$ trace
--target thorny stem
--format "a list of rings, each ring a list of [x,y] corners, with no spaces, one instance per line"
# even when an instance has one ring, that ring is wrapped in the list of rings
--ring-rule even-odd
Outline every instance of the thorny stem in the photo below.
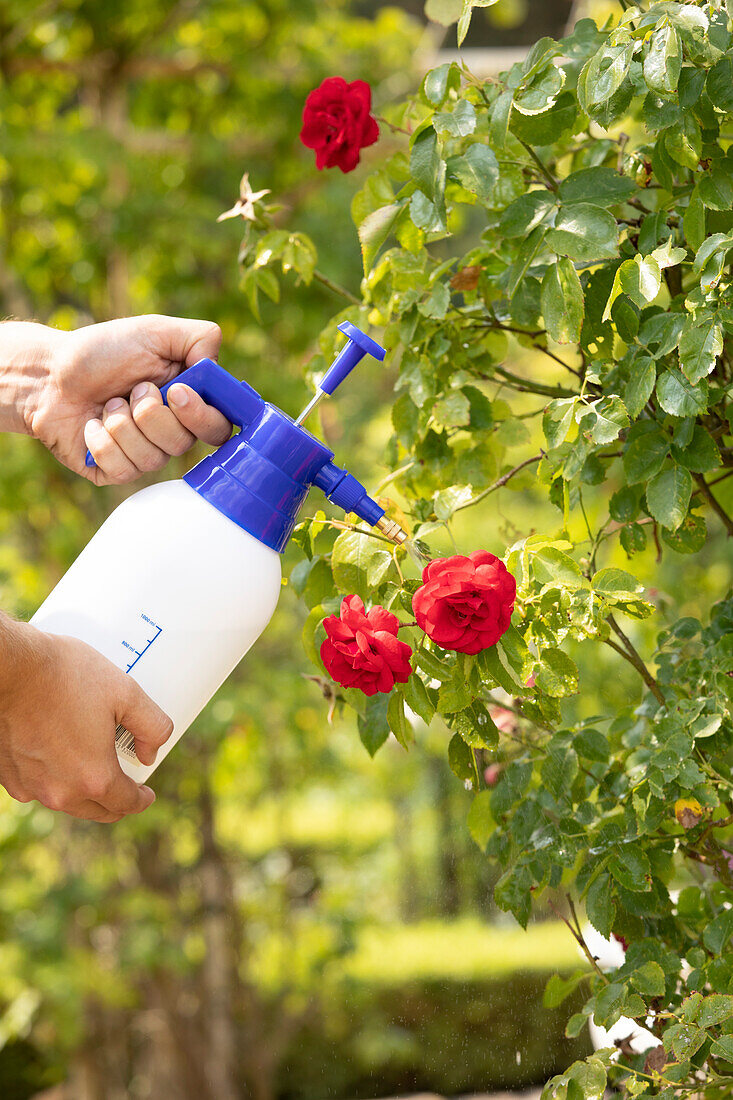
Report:
[[[609,614],[607,620],[611,628],[623,644],[623,650],[609,639],[605,641],[623,655],[636,669],[655,698],[661,706],[665,706],[665,698],[657,682],[651,674],[630,640],[619,626],[613,615]]]
[[[344,298],[353,304],[361,306],[363,302],[346,288],[335,282],[317,269],[313,273],[313,278],[331,291]]]
[[[394,133],[400,133],[410,137],[412,136],[412,132],[408,129],[399,126],[391,122],[384,117],[379,115],[373,115],[377,122],[386,126]]]
[[[597,961],[590,951],[581,933],[576,930],[568,918],[549,900],[548,903],[552,911],[563,921],[582,950],[593,968],[607,985],[609,980],[598,965]]]
[[[577,392],[561,387],[555,387],[536,382],[530,379],[526,379],[511,372],[502,367],[494,367],[495,374],[505,379],[512,387],[520,392],[529,392],[555,398],[572,397],[577,396]],[[493,381],[493,376],[483,373],[477,375],[484,380]]]
[[[530,145],[529,145],[520,138],[520,143],[535,162],[547,181],[549,186],[554,192],[558,192],[558,183]]]
[[[510,479],[527,466],[539,461],[544,457],[544,452],[540,452],[539,454],[523,461],[484,490],[475,497],[455,509],[456,512],[472,506],[478,503],[490,494],[507,484]]]
[[[733,536],[733,520],[726,512],[712,493],[702,474],[697,473],[693,475],[695,480],[699,486],[702,494],[719,517],[723,523],[727,531],[728,537]]]

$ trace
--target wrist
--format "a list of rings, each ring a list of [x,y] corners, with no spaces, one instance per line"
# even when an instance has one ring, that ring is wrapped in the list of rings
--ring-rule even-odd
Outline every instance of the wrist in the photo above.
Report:
[[[34,680],[34,670],[45,668],[52,662],[51,647],[47,645],[48,636],[28,623],[16,621],[0,611],[0,709],[5,710],[7,706],[7,701],[17,695],[20,690],[27,690],[30,681]]]
[[[59,331],[35,322],[8,321],[0,325],[0,431],[5,431],[33,435],[33,420],[42,393],[51,373],[51,366],[59,344],[65,334]]]

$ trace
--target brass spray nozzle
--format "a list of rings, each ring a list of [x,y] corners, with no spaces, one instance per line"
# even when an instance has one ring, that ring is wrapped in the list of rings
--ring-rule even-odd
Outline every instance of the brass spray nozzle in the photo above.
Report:
[[[374,526],[384,535],[398,545],[402,545],[407,539],[407,534],[395,521],[388,519],[386,515],[383,515]]]

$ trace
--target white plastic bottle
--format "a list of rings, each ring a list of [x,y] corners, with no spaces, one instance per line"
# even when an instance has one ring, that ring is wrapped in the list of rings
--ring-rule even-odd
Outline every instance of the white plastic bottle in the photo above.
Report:
[[[133,495],[110,515],[33,617],[32,624],[47,632],[74,636],[86,642],[135,679],[173,721],[175,730],[152,766],[144,766],[136,759],[132,734],[120,728],[116,740],[122,769],[139,782],[145,782],[269,623],[278,601],[281,585],[280,555],[213,507],[183,480],[156,484]]]
[[[32,623],[44,631],[83,639],[133,678],[174,722],[174,731],[152,766],[141,765],[134,752],[134,731],[117,727],[116,746],[122,769],[141,783],[146,781],[268,624],[278,601],[281,584],[280,558],[311,485],[318,485],[336,505],[355,514],[398,542],[406,538],[357,480],[332,462],[333,453],[303,427],[212,361],[205,358],[175,379],[191,386],[242,430],[195,466],[183,479],[150,486],[129,498],[108,518],[33,617]],[[349,338],[321,383],[315,402],[332,391],[366,353],[382,358],[385,351],[349,322],[339,326]]]

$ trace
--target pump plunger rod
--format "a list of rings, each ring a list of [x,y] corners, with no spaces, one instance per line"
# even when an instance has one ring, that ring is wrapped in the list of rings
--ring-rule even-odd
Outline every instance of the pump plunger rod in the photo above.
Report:
[[[321,381],[313,397],[295,420],[295,424],[302,424],[326,395],[330,395],[367,353],[380,361],[384,360],[386,350],[349,322],[343,322],[337,328],[347,336],[347,342],[341,350]]]

